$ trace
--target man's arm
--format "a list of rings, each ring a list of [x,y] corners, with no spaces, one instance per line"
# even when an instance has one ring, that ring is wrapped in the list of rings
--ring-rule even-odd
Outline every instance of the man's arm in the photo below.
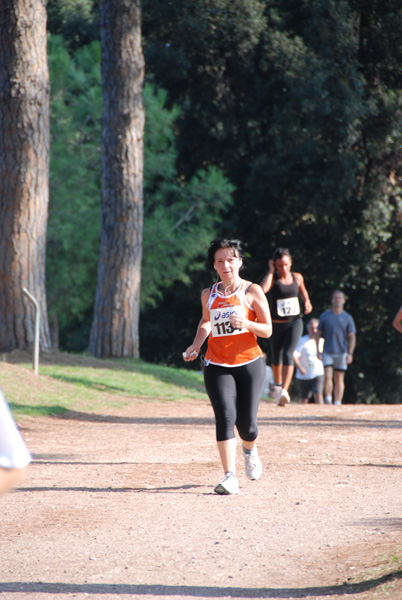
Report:
[[[348,336],[347,364],[351,364],[353,360],[353,354],[355,349],[356,343],[356,334],[351,332],[349,332],[347,338]]]
[[[305,370],[301,364],[298,357],[295,355],[293,355],[294,363],[296,367],[302,375],[304,375],[306,371]]]

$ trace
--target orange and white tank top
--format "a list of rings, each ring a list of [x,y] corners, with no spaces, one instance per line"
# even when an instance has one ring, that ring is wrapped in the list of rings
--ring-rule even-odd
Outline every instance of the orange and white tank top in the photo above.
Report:
[[[246,292],[252,282],[242,280],[239,286],[232,295],[226,296],[217,290],[220,282],[214,284],[211,289],[207,304],[210,313],[211,333],[208,340],[208,347],[205,356],[205,365],[211,364],[229,367],[240,366],[251,362],[262,356],[262,352],[257,343],[257,336],[245,328],[236,330],[229,321],[230,316],[235,313],[244,315],[249,321],[256,321],[256,316],[246,298]]]

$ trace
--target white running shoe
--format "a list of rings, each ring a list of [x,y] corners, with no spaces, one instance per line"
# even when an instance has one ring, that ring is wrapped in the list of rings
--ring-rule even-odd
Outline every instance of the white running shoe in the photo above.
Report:
[[[278,405],[283,407],[284,406],[290,402],[290,397],[287,391],[287,390],[282,389],[281,393],[277,401]]]
[[[214,492],[220,495],[224,495],[235,494],[239,493],[239,484],[235,474],[231,472],[227,472],[220,482],[216,486],[214,489]]]
[[[262,473],[262,466],[261,461],[259,457],[258,452],[256,447],[253,448],[252,453],[246,453],[243,446],[243,450],[245,461],[245,470],[247,477],[251,480],[258,480]]]
[[[282,391],[282,386],[280,385],[276,385],[276,383],[273,387],[271,396],[277,403]]]

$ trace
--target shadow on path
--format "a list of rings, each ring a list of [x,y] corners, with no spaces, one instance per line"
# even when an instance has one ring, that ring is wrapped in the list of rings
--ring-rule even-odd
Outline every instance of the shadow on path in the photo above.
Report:
[[[16,582],[0,583],[0,593],[38,593],[55,595],[59,594],[94,594],[98,596],[107,594],[162,597],[177,596],[192,598],[228,598],[292,599],[311,598],[316,599],[320,597],[345,596],[364,592],[402,578],[402,569],[378,578],[359,583],[345,584],[333,586],[320,586],[300,588],[249,588],[205,586],[165,585],[107,584],[93,584],[89,583],[81,584],[38,582]]]
[[[76,421],[98,423],[150,425],[154,426],[159,424],[168,425],[206,425],[210,426],[214,424],[214,419],[211,408],[211,415],[203,417],[181,416],[161,416],[143,417],[80,412],[80,411],[62,409],[58,410],[59,406],[52,407],[52,416],[58,419]],[[287,416],[269,417],[259,415],[258,420],[259,426],[278,426],[312,428],[325,428],[342,427],[346,429],[355,427],[389,429],[402,429],[402,419],[387,420],[356,418],[348,418],[347,415],[338,417],[326,416]],[[10,403],[12,409],[28,409],[40,414],[46,410],[49,415],[49,407],[27,406]]]
[[[59,487],[55,486],[29,487],[20,487],[14,490],[13,493],[30,492],[62,492],[107,493],[111,492],[116,493],[124,493],[128,492],[133,493],[155,493],[178,492],[188,490],[192,490],[200,488],[204,488],[206,486],[186,484],[187,485],[173,486],[167,486],[163,487],[159,486],[149,487],[99,487]]]
[[[304,428],[313,427],[326,427],[330,428],[335,427],[340,427],[349,428],[360,427],[365,428],[398,429],[402,429],[402,420],[373,420],[361,418],[349,418],[345,415],[340,417],[324,416],[316,416],[288,417],[284,416],[280,417],[258,417],[258,425],[275,425],[291,427],[303,426]]]

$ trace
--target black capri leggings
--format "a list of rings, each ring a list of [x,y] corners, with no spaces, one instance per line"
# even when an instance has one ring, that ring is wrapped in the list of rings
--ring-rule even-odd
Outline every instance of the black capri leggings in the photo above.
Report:
[[[293,321],[281,323],[273,323],[273,331],[270,339],[271,353],[272,354],[271,359],[273,365],[294,365],[294,360],[293,355],[303,330],[303,321],[299,318]]]
[[[256,421],[259,404],[266,373],[266,364],[262,357],[250,363],[236,367],[224,367],[210,364],[204,368],[204,379],[206,390],[211,402],[214,411],[216,423],[216,438],[218,442],[235,438],[234,428],[236,427],[242,440],[252,442],[258,437],[258,430]]]

